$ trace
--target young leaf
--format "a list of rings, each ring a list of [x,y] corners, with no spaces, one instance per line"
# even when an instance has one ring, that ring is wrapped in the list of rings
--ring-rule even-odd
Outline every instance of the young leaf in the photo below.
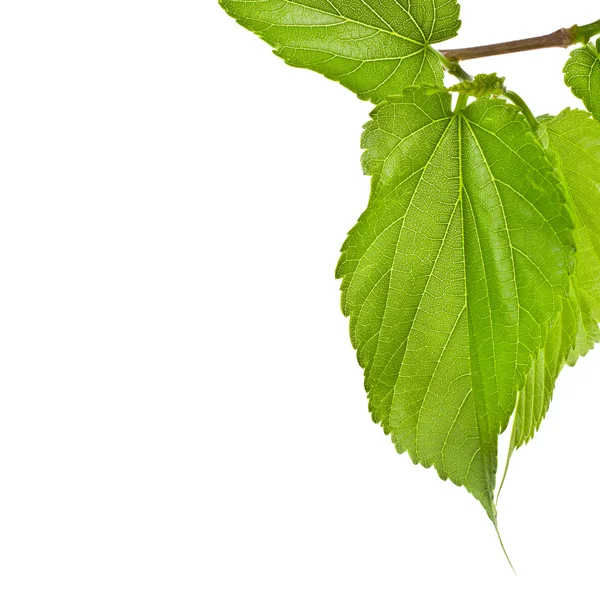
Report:
[[[342,278],[342,309],[350,317],[351,339],[363,368],[372,416],[391,435],[398,452],[408,451],[413,461],[427,467],[434,465],[440,476],[463,486],[481,502],[491,519],[496,521],[493,498],[497,465],[497,436],[507,426],[516,398],[567,292],[572,261],[572,223],[547,158],[524,118],[511,106],[500,100],[482,99],[453,114],[450,94],[410,89],[376,108],[363,136],[365,172],[373,177],[370,203],[343,246],[336,276]]]
[[[472,81],[463,81],[449,88],[449,91],[463,93],[478,98],[490,96],[501,96],[507,91],[504,85],[505,77],[500,77],[495,73],[492,74],[482,74],[476,75]]]
[[[417,2],[404,0],[220,0],[222,7],[243,26],[255,33],[275,48],[275,53],[292,66],[309,68],[341,83],[364,99],[371,100],[376,103],[408,86],[420,83],[441,86],[443,82],[443,71],[439,56],[431,45],[454,37],[460,27],[459,8],[456,0],[424,0]]]
[[[590,43],[573,51],[564,68],[565,78],[565,82],[571,89],[575,96],[583,100],[585,105],[595,118],[600,120],[600,37],[596,42],[596,44]]]

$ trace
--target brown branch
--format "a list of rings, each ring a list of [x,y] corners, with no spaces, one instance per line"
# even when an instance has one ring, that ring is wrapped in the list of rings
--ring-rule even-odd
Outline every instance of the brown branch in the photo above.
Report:
[[[445,50],[439,50],[445,57],[452,61],[461,61],[506,54],[539,49],[555,47],[567,48],[579,41],[578,29],[576,26],[568,29],[561,29],[547,35],[519,40],[469,48]]]

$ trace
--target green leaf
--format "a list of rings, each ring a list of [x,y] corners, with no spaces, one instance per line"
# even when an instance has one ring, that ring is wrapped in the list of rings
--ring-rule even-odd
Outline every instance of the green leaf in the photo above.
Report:
[[[482,99],[453,114],[450,93],[424,93],[418,89],[411,89],[376,108],[363,136],[365,172],[373,177],[370,203],[343,246],[336,276],[342,278],[342,309],[350,318],[351,339],[363,368],[372,416],[390,434],[399,453],[407,451],[414,462],[436,469],[440,476],[464,487],[479,500],[495,522],[494,495],[497,460],[497,437],[506,427],[515,406],[515,400],[567,292],[573,259],[572,223],[549,162],[522,115],[502,100]]]
[[[561,312],[549,332],[544,346],[538,354],[523,386],[517,397],[517,404],[509,448],[509,461],[513,451],[528,443],[539,429],[551,403],[557,379],[565,365],[574,366],[580,357],[585,356],[600,339],[600,332],[597,322],[586,309],[584,297],[578,285],[577,277],[572,275],[570,297],[564,300]]]
[[[560,158],[562,165],[562,171],[570,202],[576,227],[577,259],[576,276],[584,307],[596,321],[600,321],[600,124],[583,111],[575,110],[566,110],[556,117],[543,122],[548,132],[550,145]]]
[[[596,44],[590,43],[580,48],[575,49],[571,54],[564,68],[565,78],[565,83],[571,88],[574,95],[582,100],[585,105],[595,118],[600,120],[600,37],[596,42]]]
[[[554,159],[555,172],[560,176],[564,192],[575,223],[574,235],[577,247],[577,258],[575,271],[571,277],[571,290],[568,299],[563,301],[563,309],[555,325],[550,331],[544,349],[540,353],[519,396],[509,453],[527,443],[538,429],[548,409],[558,375],[566,364],[573,366],[579,357],[585,355],[600,339],[598,324],[600,317],[600,123],[591,119],[588,113],[566,109],[557,117],[541,119],[542,134]]]
[[[459,8],[456,0],[357,0],[220,0],[222,7],[244,27],[254,32],[275,48],[275,53],[292,66],[309,68],[343,84],[363,98],[376,103],[408,86],[418,83],[441,86],[443,82],[443,71],[439,55],[430,45],[454,37],[460,27]]]
[[[551,401],[557,378],[568,359],[575,350],[577,342],[577,334],[582,322],[582,317],[575,288],[574,277],[568,298],[563,300],[562,308],[560,313],[550,329],[544,345],[537,355],[524,384],[518,395],[509,450],[509,456],[516,449],[524,445],[533,438],[547,412]]]
[[[490,96],[502,96],[506,91],[504,84],[505,77],[500,77],[495,73],[492,74],[484,74],[476,75],[473,81],[463,81],[449,88],[449,91],[461,93],[478,98]]]

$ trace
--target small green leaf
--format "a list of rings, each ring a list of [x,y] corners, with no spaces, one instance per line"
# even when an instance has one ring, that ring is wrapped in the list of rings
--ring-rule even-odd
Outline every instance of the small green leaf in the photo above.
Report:
[[[595,118],[600,120],[600,37],[596,42],[596,44],[590,43],[580,48],[575,49],[571,54],[564,68],[565,78],[565,82],[571,89],[575,96],[581,99],[585,105]]]
[[[391,435],[398,452],[408,452],[414,462],[435,467],[441,477],[468,488],[495,521],[494,497],[498,435],[505,429],[514,410],[516,398],[569,289],[569,275],[573,261],[572,222],[550,164],[527,123],[515,108],[500,100],[482,99],[453,114],[450,94],[409,89],[376,108],[363,136],[365,172],[373,177],[370,203],[344,244],[337,272],[342,281],[342,309],[350,318],[351,339],[364,372],[372,417]]]
[[[255,33],[275,48],[275,53],[292,66],[309,68],[343,84],[363,98],[377,103],[390,95],[399,93],[403,88],[419,83],[441,86],[443,82],[443,68],[438,54],[430,45],[455,37],[460,26],[459,7],[456,0],[376,0],[220,0],[222,7],[243,26]]]
[[[504,94],[506,90],[504,85],[505,77],[500,77],[495,73],[491,74],[484,74],[476,75],[473,81],[463,81],[449,88],[449,91],[463,93],[477,98],[481,98],[489,96],[500,96]]]

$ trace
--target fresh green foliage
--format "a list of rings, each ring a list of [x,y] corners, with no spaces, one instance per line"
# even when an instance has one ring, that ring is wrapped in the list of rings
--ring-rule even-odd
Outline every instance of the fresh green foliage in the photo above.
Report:
[[[594,43],[590,43],[573,51],[564,69],[565,75],[565,82],[572,90],[575,96],[583,100],[584,104],[596,119],[600,119],[600,38]]]
[[[580,329],[585,335],[584,317],[580,309],[574,276],[571,282],[568,298],[563,300],[561,311],[552,325],[543,346],[537,354],[522,388],[518,393],[509,453],[525,444],[534,436],[547,412],[551,401],[556,381],[562,369],[575,354],[584,354],[588,348],[580,345],[578,335]]]
[[[556,117],[542,122],[549,134],[549,144],[559,157],[562,167],[558,172],[562,175],[576,225],[577,249],[576,289],[581,297],[581,304],[585,314],[590,316],[595,322],[600,321],[600,123],[590,118],[589,114],[582,111],[566,110]]]
[[[453,58],[447,58],[431,45],[454,37],[461,25],[456,0],[220,0],[222,7],[240,23],[268,42],[287,63],[322,73],[376,104],[363,135],[363,168],[372,179],[369,204],[344,243],[336,274],[342,281],[342,310],[350,319],[351,339],[364,372],[370,412],[400,452],[466,489],[479,500],[494,524],[499,436],[513,420],[509,455],[533,438],[549,408],[556,380],[565,365],[574,365],[600,338],[600,124],[584,111],[566,110],[556,117],[535,118],[521,96],[505,88],[505,77],[481,74],[472,79]],[[600,43],[586,43],[600,31],[600,21],[560,32],[586,45],[574,51],[565,68],[566,82],[596,118],[600,120]],[[443,70],[461,80],[444,90]],[[471,55],[485,55],[479,47]]]
[[[505,77],[499,77],[495,74],[480,74],[476,76],[473,81],[463,81],[449,88],[449,91],[462,93],[477,98],[481,98],[489,96],[503,96],[507,90],[504,85]]]
[[[391,436],[399,452],[408,451],[414,462],[435,466],[440,475],[468,488],[492,516],[498,434],[507,426],[523,381],[567,292],[569,264],[572,260],[571,222],[550,165],[523,117],[502,100],[478,100],[459,113],[452,113],[450,93],[427,94],[410,89],[376,108],[363,136],[365,173],[373,176],[371,202],[344,245],[337,275],[342,278],[342,307],[351,318],[351,337],[364,370],[372,415]]]
[[[292,66],[309,68],[341,83],[364,99],[371,100],[376,103],[406,87],[417,83],[439,85],[443,84],[443,68],[438,54],[430,45],[455,37],[460,26],[459,9],[456,0],[219,0],[224,9],[242,25],[257,34],[275,48],[275,53]]]
[[[576,268],[570,279],[570,289],[568,298],[563,300],[563,307],[532,367],[525,384],[518,394],[509,452],[509,458],[513,451],[530,441],[539,427],[549,407],[557,378],[565,365],[574,366],[580,356],[584,356],[600,339],[598,324],[600,320],[600,123],[592,119],[588,113],[567,109],[556,117],[546,117],[541,119],[539,134],[555,166],[555,171],[561,180],[564,195],[574,219],[577,250]]]

